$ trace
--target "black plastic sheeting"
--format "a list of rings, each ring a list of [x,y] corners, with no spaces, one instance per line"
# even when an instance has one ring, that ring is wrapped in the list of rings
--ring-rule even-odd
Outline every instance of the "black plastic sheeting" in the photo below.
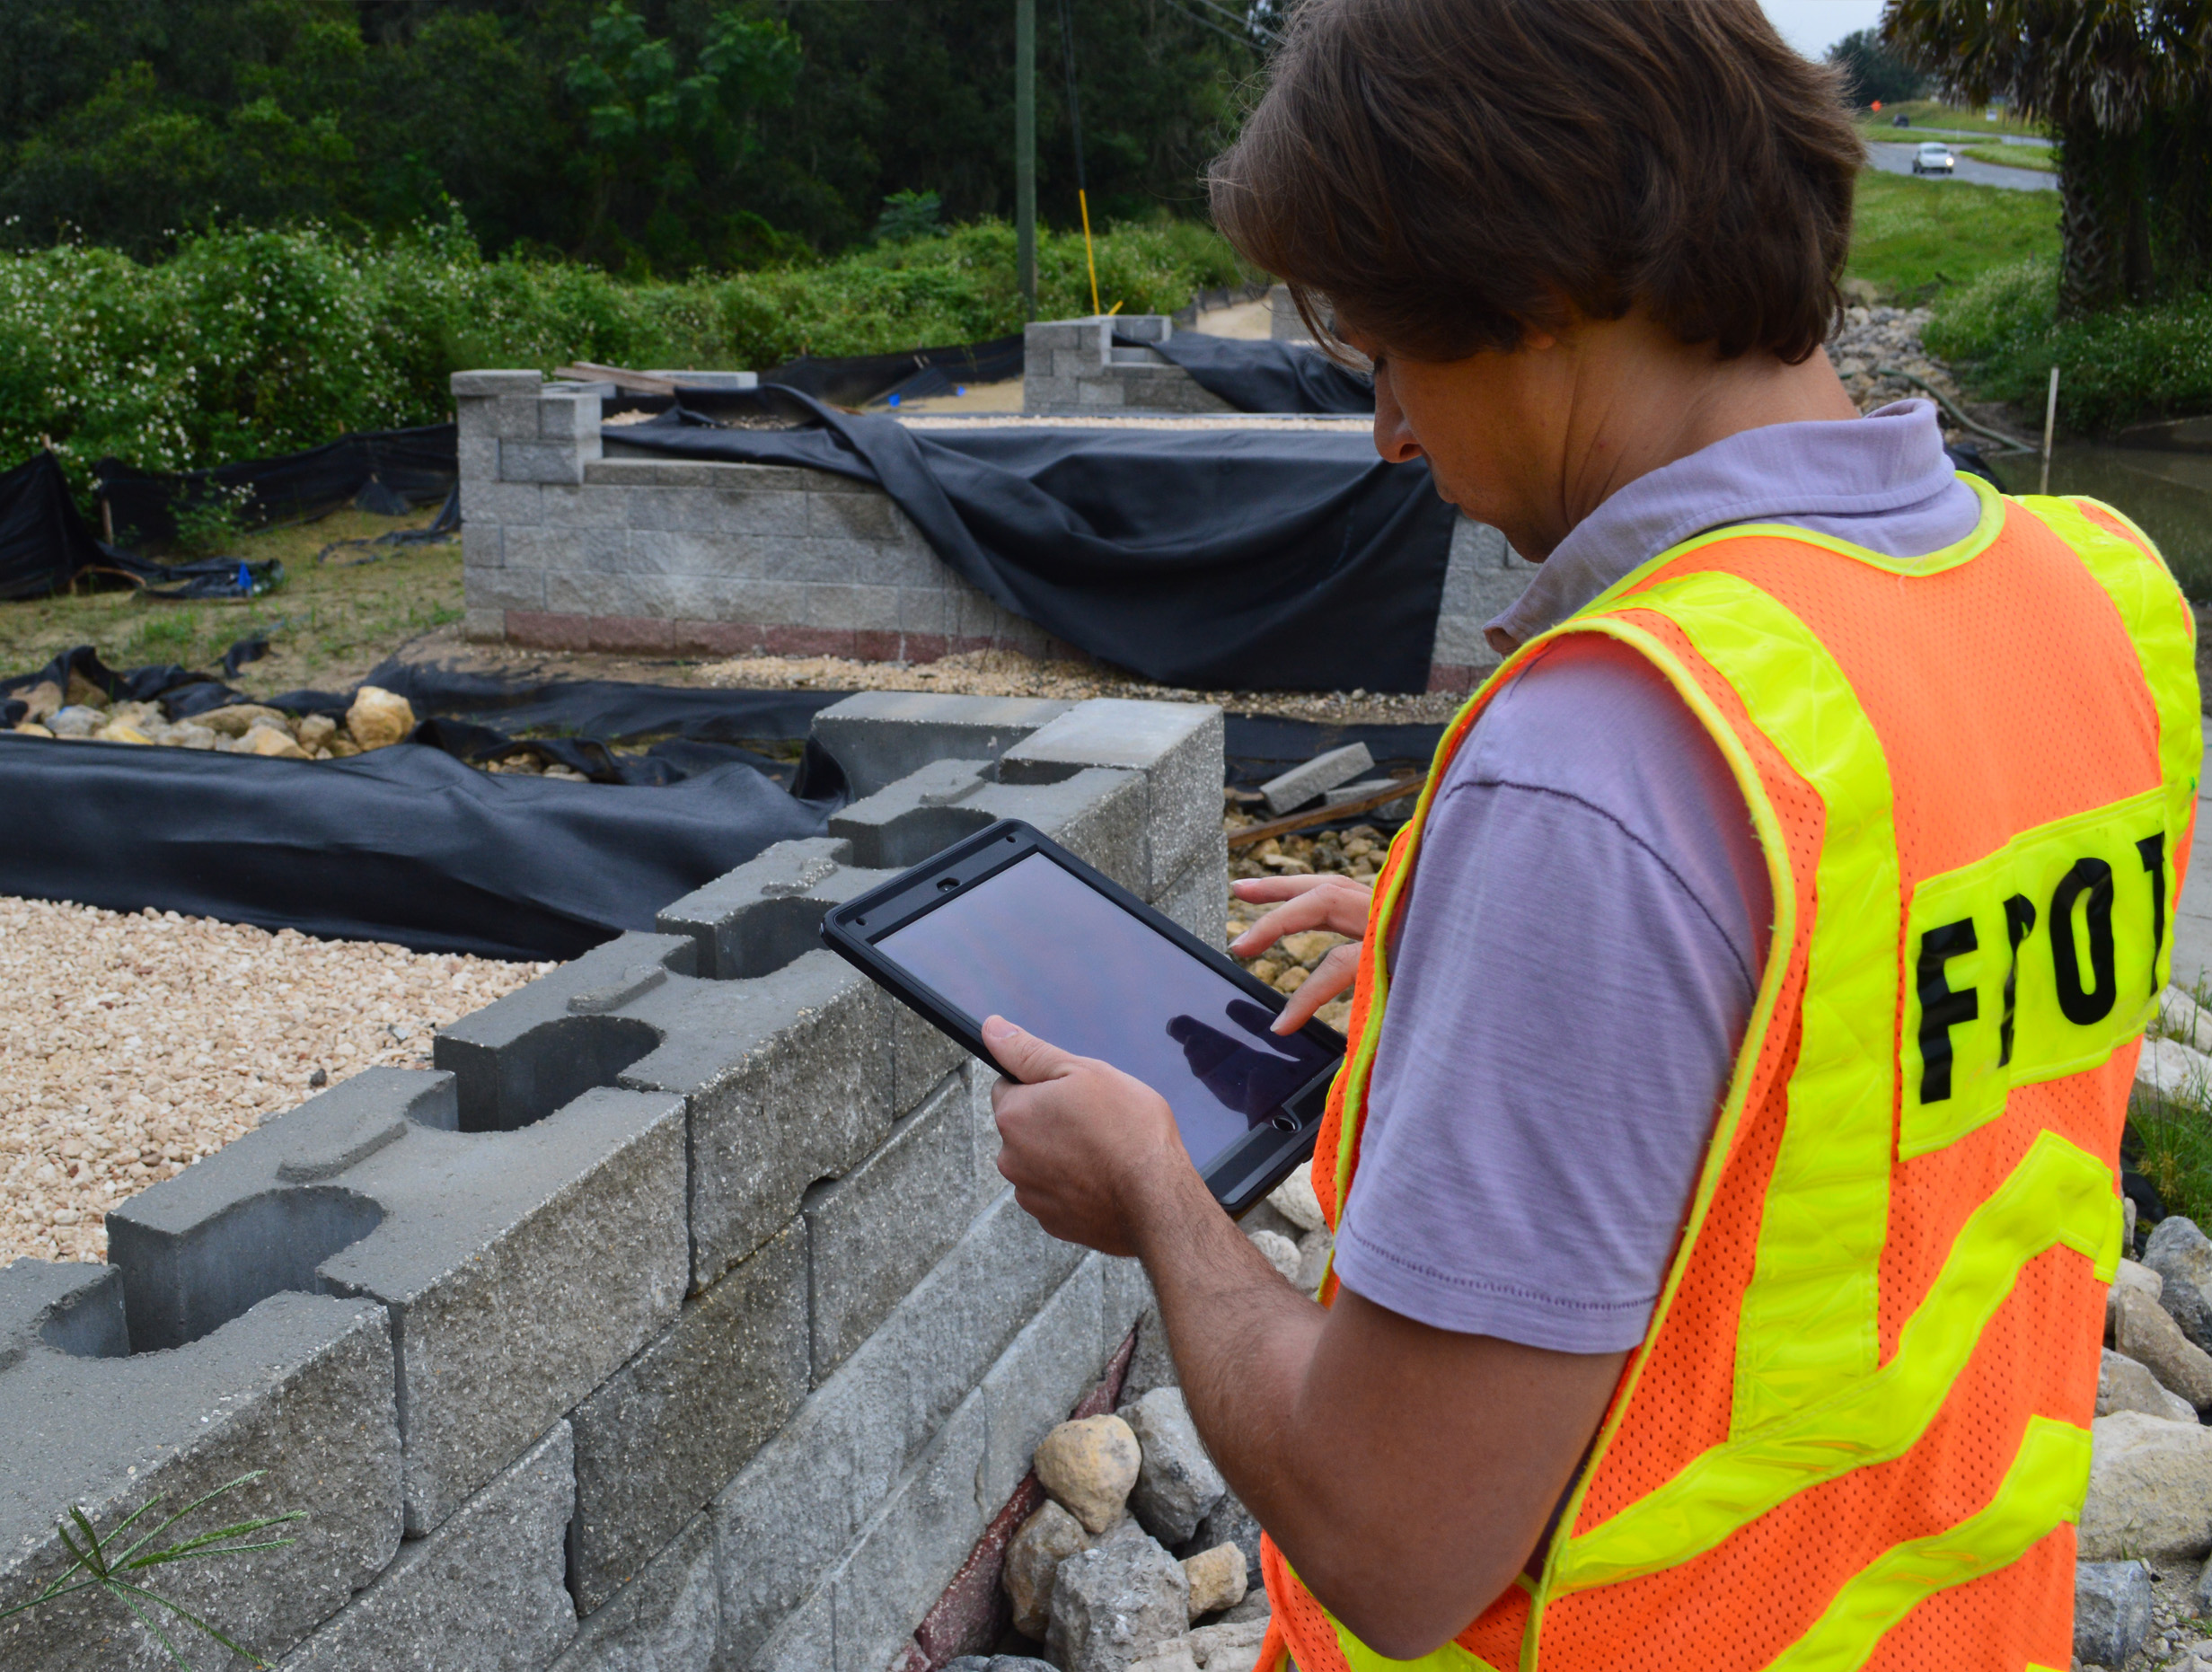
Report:
[[[23,464],[0,474],[0,598],[15,599],[46,595],[66,585],[78,575],[104,562],[101,548],[78,512],[59,464],[51,453],[42,452]]]
[[[390,941],[416,949],[515,959],[568,959],[625,929],[650,929],[657,910],[783,840],[822,834],[834,799],[799,800],[745,764],[718,765],[663,788],[621,788],[480,772],[436,748],[407,744],[318,765],[178,749],[40,739],[0,734],[0,892],[132,911],[150,907],[330,937]]]
[[[883,486],[950,568],[1007,609],[1089,654],[1166,683],[1201,689],[1425,690],[1455,512],[1436,496],[1426,463],[1385,464],[1366,435],[1262,428],[1209,431],[1201,447],[1186,431],[983,427],[912,431],[890,419],[843,413],[792,392],[771,390],[715,402],[711,412],[773,414],[814,420],[788,429],[721,428],[699,411],[677,409],[620,432],[621,451],[809,466]]]
[[[1311,347],[1272,340],[1219,338],[1194,331],[1177,331],[1165,342],[1139,343],[1116,336],[1116,346],[1148,348],[1187,372],[1197,383],[1243,412],[1283,414],[1371,416],[1376,407],[1371,380],[1339,365]]]
[[[1017,334],[969,344],[912,349],[871,356],[829,357],[804,356],[759,374],[760,383],[791,389],[818,400],[859,407],[896,392],[903,398],[943,393],[960,384],[998,382],[1021,376],[1024,369],[1024,338]]]
[[[101,459],[93,467],[99,487],[110,507],[116,539],[134,544],[166,545],[177,537],[176,511],[246,491],[236,513],[242,526],[258,526],[310,519],[354,502],[371,490],[371,506],[390,513],[445,499],[457,480],[457,429],[452,423],[386,431],[351,433],[306,452],[230,463],[211,470],[172,473],[140,471],[115,458]]]

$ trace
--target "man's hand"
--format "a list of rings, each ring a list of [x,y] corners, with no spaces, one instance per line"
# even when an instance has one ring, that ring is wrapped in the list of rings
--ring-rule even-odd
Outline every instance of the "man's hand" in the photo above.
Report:
[[[1180,1139],[1171,1110],[1159,1092],[1101,1060],[1074,1056],[994,1015],[984,1022],[982,1034],[1008,1076],[992,1087],[993,1112],[1003,1140],[999,1169],[1016,1187],[1018,1202],[1054,1236],[1121,1256],[1136,1254],[1139,1219],[1190,1202],[1193,1187],[1205,1209],[1218,1213]]]
[[[1231,885],[1238,899],[1251,902],[1289,902],[1268,914],[1230,944],[1230,951],[1240,958],[1252,959],[1288,934],[1322,928],[1352,937],[1352,944],[1333,948],[1294,992],[1272,1030],[1286,1034],[1303,1025],[1325,1003],[1353,986],[1367,923],[1371,892],[1369,885],[1339,875],[1309,875],[1241,880]]]

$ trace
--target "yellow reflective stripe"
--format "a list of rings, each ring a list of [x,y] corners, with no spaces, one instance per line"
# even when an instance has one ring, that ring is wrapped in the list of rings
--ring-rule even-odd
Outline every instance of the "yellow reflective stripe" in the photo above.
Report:
[[[1741,1307],[1732,1433],[1744,1433],[1817,1400],[1873,1368],[1877,1354],[1878,1265],[1887,1226],[1900,885],[1886,756],[1848,682],[1810,629],[1769,594],[1735,575],[1706,570],[1615,601],[1612,610],[1651,609],[1673,621],[1743,700],[1751,721],[1820,796],[1826,812],[1796,1065],[1787,1091],[1788,1116],[1767,1193],[1754,1272]]]
[[[2030,1418],[2016,1456],[1987,1507],[1946,1531],[1894,1545],[1849,1580],[1808,1632],[1768,1665],[1767,1672],[1849,1672],[1864,1665],[1882,1640],[1914,1606],[1935,1592],[1980,1577],[2014,1562],[2063,1522],[2077,1520],[2089,1482],[2093,1437],[2079,1427],[2039,1416]]]
[[[1816,1407],[1800,1411],[1767,1428],[1708,1449],[1661,1486],[1588,1532],[1569,1539],[1555,1562],[1553,1590],[1559,1595],[1663,1570],[1702,1553],[1794,1494],[1853,1470],[1902,1456],[1938,1412],[1988,1322],[2030,1260],[2057,1244],[2092,1259],[2098,1280],[2109,1282],[2118,1269],[2121,1216],[2111,1168],[2059,1135],[2044,1131],[2006,1179],[1968,1219],[1927,1295],[1904,1326],[1891,1360]]]
[[[1899,1154],[1904,1159],[1943,1148],[2002,1114],[2012,1087],[2049,1081],[2094,1067],[2133,1041],[2155,1013],[2172,920],[2172,857],[2183,833],[2167,827],[2168,791],[2163,787],[2022,832],[1982,859],[1920,883],[1915,891],[1907,926],[1904,1025],[1898,1041],[1902,1083]],[[2162,882],[2146,868],[2155,854],[2165,875]]]

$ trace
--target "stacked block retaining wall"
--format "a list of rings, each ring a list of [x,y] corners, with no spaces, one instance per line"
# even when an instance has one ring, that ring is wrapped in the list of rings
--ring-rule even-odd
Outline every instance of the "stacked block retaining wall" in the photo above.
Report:
[[[420,1667],[572,1672],[869,1672],[928,1663],[912,1632],[1022,1482],[1031,1448],[1092,1386],[1150,1298],[1141,1269],[1053,1241],[1019,1209],[996,1173],[989,1073],[817,944],[828,908],[1000,816],[1022,816],[1201,934],[1221,939],[1227,868],[1218,831],[1222,721],[1213,708],[1108,700],[1080,703],[870,693],[822,711],[815,734],[846,767],[857,796],[820,839],[782,843],[663,910],[655,931],[625,934],[445,1030],[428,1070],[366,1070],[110,1212],[110,1266],[16,1262],[0,1287],[0,1606],[25,1598],[63,1569],[55,1517],[79,1503],[103,1527],[157,1492],[175,1506],[256,1468],[269,1472],[222,1501],[225,1518],[304,1509],[294,1545],[161,1571],[165,1589],[290,1672]],[[0,1663],[15,1671],[164,1665],[160,1650],[107,1598],[80,1597],[0,1623]],[[194,1665],[233,1664],[204,1642]]]
[[[475,638],[551,649],[655,655],[833,655],[868,660],[925,662],[956,652],[1001,647],[1034,656],[1078,654],[972,587],[939,561],[912,522],[880,488],[805,468],[623,455],[619,429],[601,430],[600,404],[612,385],[546,383],[537,372],[457,373],[467,633]],[[1494,530],[1460,518],[1456,530],[1430,674],[1432,689],[1465,690],[1499,660],[1482,639],[1480,625],[1519,594],[1528,572]]]

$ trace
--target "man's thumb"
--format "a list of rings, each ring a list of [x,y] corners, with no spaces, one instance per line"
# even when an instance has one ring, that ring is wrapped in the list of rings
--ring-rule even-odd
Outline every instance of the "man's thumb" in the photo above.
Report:
[[[1056,1069],[1071,1059],[1070,1054],[1046,1042],[1028,1034],[995,1014],[985,1020],[982,1030],[984,1042],[1003,1069],[1014,1078],[1026,1084],[1054,1077]]]

